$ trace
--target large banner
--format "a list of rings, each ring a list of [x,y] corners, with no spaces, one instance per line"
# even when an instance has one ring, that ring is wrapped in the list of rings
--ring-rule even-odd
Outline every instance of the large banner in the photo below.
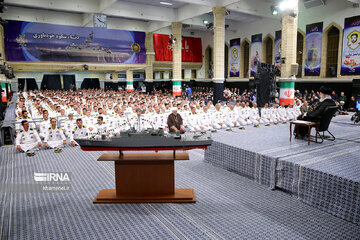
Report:
[[[360,16],[356,16],[354,17],[345,19],[344,29],[343,44],[342,60],[341,71],[341,75],[360,75]]]
[[[230,62],[229,60],[230,68],[230,77],[239,77],[240,63],[240,38],[238,38],[230,40]]]
[[[5,28],[5,47],[6,59],[9,61],[51,61],[74,62],[97,62],[120,63],[146,63],[145,36],[145,32],[139,32],[109,29],[81,27],[39,23],[16,21],[9,21]]]
[[[261,60],[262,46],[262,34],[258,34],[256,35],[252,35],[251,40],[251,77],[252,75],[253,77],[257,70],[257,67]]]
[[[275,32],[275,61],[274,61],[276,66],[280,69],[281,67],[281,45],[282,41],[281,36],[281,30]]]
[[[306,45],[305,66],[305,76],[320,76],[321,62],[322,40],[323,24],[321,21],[320,23],[316,23],[312,24],[306,26]]]
[[[182,44],[182,62],[202,62],[202,45],[201,38],[187,37],[183,37]],[[153,34],[153,39],[155,54],[155,61],[172,61],[172,52],[173,44],[171,39],[169,35],[159,34]]]

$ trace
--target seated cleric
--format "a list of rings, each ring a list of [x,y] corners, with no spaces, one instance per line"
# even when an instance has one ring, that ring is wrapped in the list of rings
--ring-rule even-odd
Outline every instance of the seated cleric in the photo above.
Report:
[[[171,132],[173,133],[179,131],[181,132],[179,133],[185,133],[185,129],[183,125],[183,121],[181,115],[177,113],[177,108],[172,108],[172,112],[168,117],[167,122],[170,134]]]
[[[336,106],[335,102],[334,101],[331,97],[332,92],[330,88],[322,86],[319,90],[320,94],[320,101],[317,105],[314,110],[305,113],[297,117],[298,120],[303,120],[307,121],[318,122],[321,118],[325,112],[326,108],[332,106]],[[299,135],[301,136],[295,136],[298,137],[304,137],[307,133],[307,127],[303,126],[296,126],[295,130],[295,134],[297,132],[297,128],[299,128]]]

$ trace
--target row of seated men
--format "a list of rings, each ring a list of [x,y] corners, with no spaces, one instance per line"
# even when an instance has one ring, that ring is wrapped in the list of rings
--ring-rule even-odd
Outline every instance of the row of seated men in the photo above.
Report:
[[[161,128],[166,132],[171,132],[181,129],[174,128],[169,124],[169,116],[177,114],[178,108],[172,108],[172,115],[167,112],[161,113],[158,108],[153,112],[143,113],[143,110],[136,108],[134,112],[125,116],[123,112],[113,115],[91,115],[90,111],[85,111],[85,115],[77,116],[76,120],[73,113],[68,114],[68,118],[64,119],[60,118],[60,123],[54,118],[49,119],[49,115],[47,110],[43,110],[43,118],[36,123],[31,121],[26,110],[23,110],[21,116],[16,124],[19,131],[17,135],[16,142],[17,149],[25,152],[29,152],[29,155],[34,155],[33,151],[41,145],[41,138],[46,148],[54,148],[56,152],[61,152],[61,147],[69,143],[73,146],[77,145],[74,138],[80,138],[92,136],[111,135],[117,135],[121,132],[133,128],[138,131],[150,128]],[[231,130],[231,128],[238,127],[244,130],[246,125],[252,125],[257,127],[261,124],[268,126],[271,124],[284,123],[295,118],[300,114],[297,108],[289,107],[287,108],[274,106],[270,109],[267,104],[261,111],[261,117],[255,102],[252,108],[249,107],[244,103],[237,102],[235,106],[228,104],[224,106],[217,104],[213,109],[209,110],[206,106],[199,110],[195,107],[191,107],[190,111],[179,108],[181,119],[180,127],[183,132],[185,128],[193,132],[200,131],[204,132],[209,131],[216,131],[216,129],[224,129]]]

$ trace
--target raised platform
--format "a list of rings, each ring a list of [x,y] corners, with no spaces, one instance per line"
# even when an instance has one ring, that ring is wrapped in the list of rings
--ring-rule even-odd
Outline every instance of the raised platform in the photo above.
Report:
[[[356,224],[360,225],[360,126],[351,124],[350,116],[336,116],[328,129],[337,137],[334,142],[325,140],[321,145],[312,142],[309,146],[305,140],[297,140],[289,141],[289,124],[282,124],[275,126],[255,128],[248,126],[245,131],[236,129],[232,132],[220,131],[213,135],[214,143],[205,153],[205,161],[241,175],[274,189],[281,189],[292,194],[305,203]]]

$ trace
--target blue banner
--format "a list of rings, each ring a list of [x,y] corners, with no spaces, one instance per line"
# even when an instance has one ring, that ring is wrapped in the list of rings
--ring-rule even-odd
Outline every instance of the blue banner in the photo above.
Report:
[[[321,62],[322,40],[323,24],[321,21],[320,23],[316,23],[312,24],[306,26],[306,45],[305,66],[305,76],[320,76]]]
[[[146,63],[145,36],[145,32],[126,31],[122,30],[81,27],[60,25],[17,21],[8,21],[4,32],[6,60],[11,61],[50,61],[73,62],[92,62],[115,63]]]
[[[280,31],[276,31],[275,34],[275,61],[274,61],[276,66],[280,69],[281,67],[281,45],[282,41],[281,36],[281,29]]]
[[[230,40],[230,62],[229,60],[230,68],[230,77],[239,77],[240,65],[240,38],[238,38]]]
[[[354,16],[356,17],[346,18],[345,21],[344,28],[343,43],[342,56],[341,75],[360,75],[360,16]]]
[[[258,34],[256,35],[252,35],[251,40],[252,38],[251,47],[251,76],[255,76],[254,75],[257,71],[257,67],[261,60],[262,46],[262,34]]]

